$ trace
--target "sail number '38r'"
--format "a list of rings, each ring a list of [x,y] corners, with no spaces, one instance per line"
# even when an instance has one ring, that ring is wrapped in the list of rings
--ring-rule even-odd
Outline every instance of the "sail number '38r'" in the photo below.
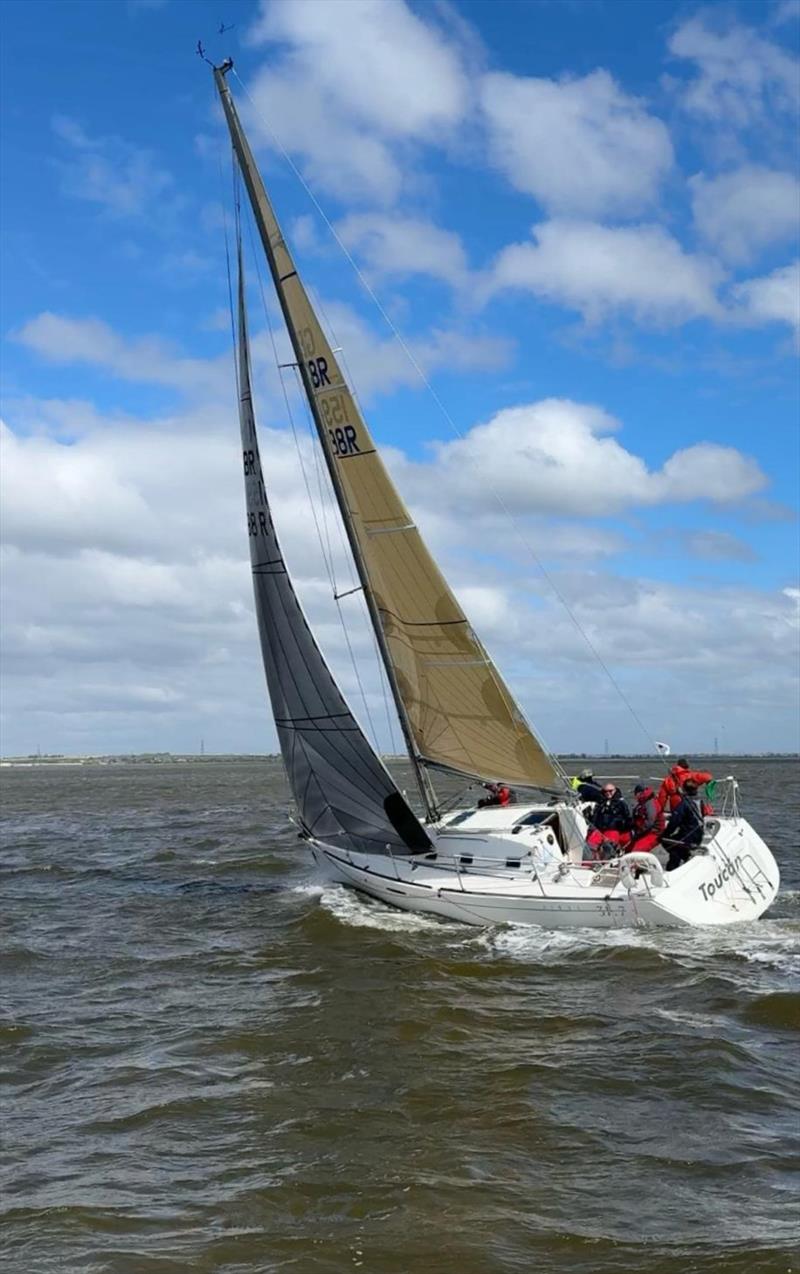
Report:
[[[325,423],[332,450],[335,457],[339,458],[359,453],[360,449],[356,440],[356,428],[347,422],[346,401],[344,395],[336,393],[318,397],[320,410]]]
[[[356,440],[356,428],[348,421],[346,395],[342,393],[332,393],[328,358],[315,354],[316,347],[311,327],[303,327],[298,330],[298,340],[305,359],[305,367],[326,428],[333,455],[339,458],[359,453],[361,449]]]

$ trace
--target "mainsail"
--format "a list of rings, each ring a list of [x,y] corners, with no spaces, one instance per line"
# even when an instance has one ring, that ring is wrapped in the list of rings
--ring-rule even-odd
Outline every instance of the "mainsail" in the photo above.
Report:
[[[398,790],[346,704],[313,637],[291,583],[273,525],[262,474],[251,391],[250,364],[241,251],[239,246],[238,325],[239,408],[245,481],[247,521],[256,610],[263,660],[281,749],[303,828],[309,835],[344,848],[403,854],[431,847],[428,836]]]
[[[261,180],[224,78],[230,63],[214,71],[225,114],[341,509],[413,759],[473,777],[554,789],[564,785],[555,765],[530,728],[438,568],[388,474],[302,284]]]

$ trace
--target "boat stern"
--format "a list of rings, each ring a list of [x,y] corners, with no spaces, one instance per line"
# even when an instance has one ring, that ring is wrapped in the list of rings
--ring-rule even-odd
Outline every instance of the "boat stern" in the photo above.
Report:
[[[765,912],[774,900],[779,888],[780,874],[776,861],[765,843],[746,820],[738,818],[714,820],[710,840],[685,865],[666,875],[666,887],[653,891],[648,906],[674,918],[674,922],[693,925],[712,926],[755,920]]]

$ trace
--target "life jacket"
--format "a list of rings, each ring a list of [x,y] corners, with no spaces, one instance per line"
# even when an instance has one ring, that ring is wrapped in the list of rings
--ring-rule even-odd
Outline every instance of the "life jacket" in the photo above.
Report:
[[[581,780],[575,780],[573,786],[582,800],[598,802],[602,797],[602,789],[598,784],[593,781]]]
[[[490,806],[506,806],[513,803],[516,799],[515,793],[506,784],[499,783],[495,784],[487,784],[486,786],[490,794],[478,802],[478,808]]]
[[[637,794],[637,800],[631,814],[633,829],[635,836],[641,836],[648,832],[662,833],[665,825],[664,809],[650,786],[642,792]]]
[[[699,787],[712,780],[712,774],[708,772],[694,771],[675,765],[670,771],[661,784],[657,798],[663,809],[674,810],[680,804],[682,787],[687,780],[691,780]]]

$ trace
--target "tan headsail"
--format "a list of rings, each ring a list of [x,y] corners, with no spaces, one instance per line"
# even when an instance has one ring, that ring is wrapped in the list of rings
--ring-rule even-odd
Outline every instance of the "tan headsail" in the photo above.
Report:
[[[562,784],[556,768],[529,727],[430,554],[388,474],[300,280],[257,169],[224,79],[228,64],[214,71],[225,114],[295,350],[302,363],[300,368],[346,521],[357,546],[360,570],[373,617],[377,618],[393,686],[400,698],[401,717],[417,758],[477,778],[558,789]]]

